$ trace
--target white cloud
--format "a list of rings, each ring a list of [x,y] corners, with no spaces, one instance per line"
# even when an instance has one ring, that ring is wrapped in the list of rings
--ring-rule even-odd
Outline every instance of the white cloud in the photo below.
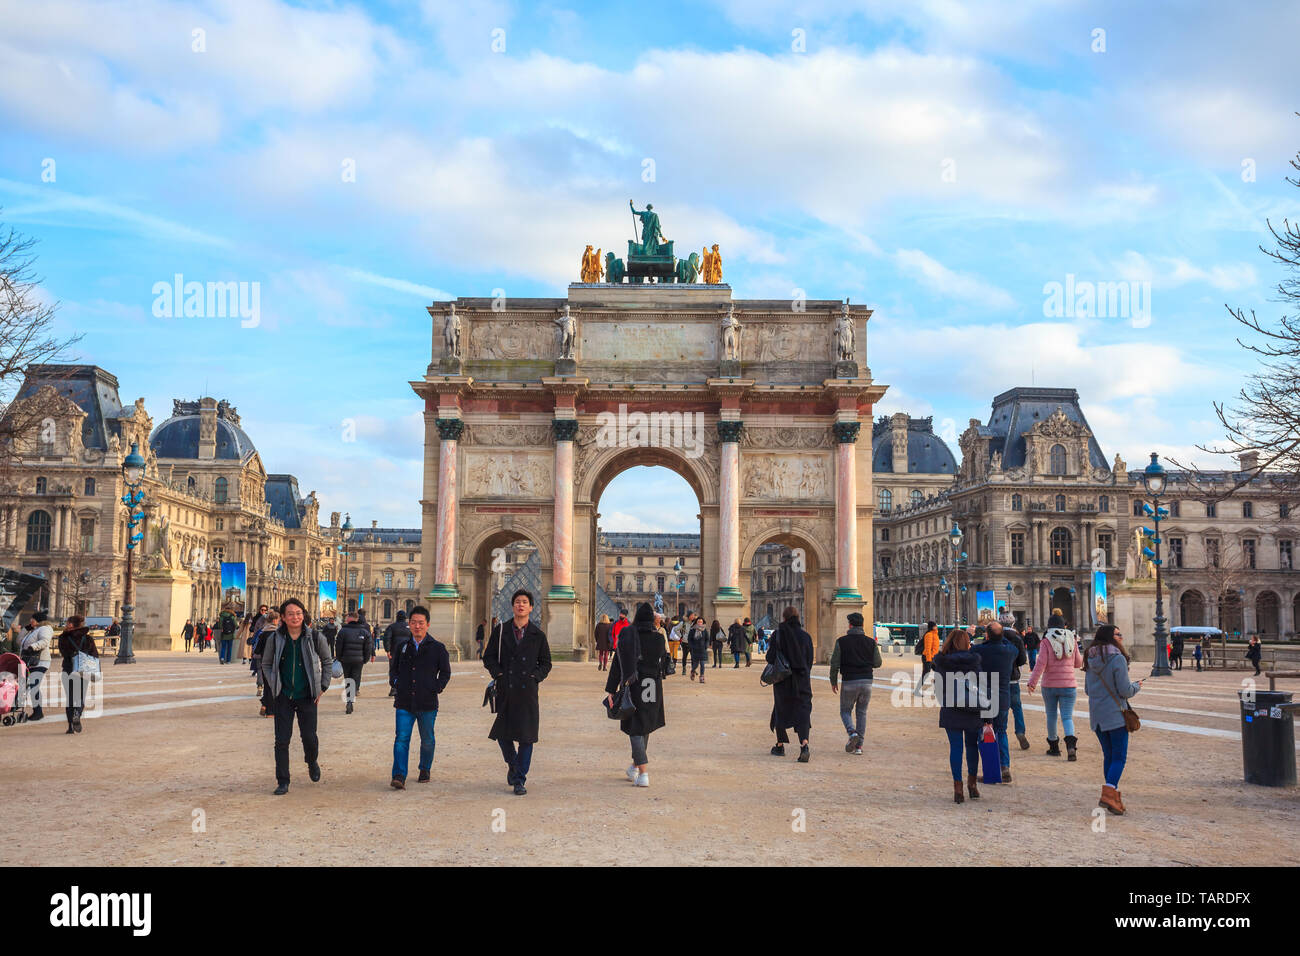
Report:
[[[1257,284],[1258,278],[1255,268],[1248,263],[1233,263],[1202,268],[1181,257],[1157,256],[1147,257],[1130,249],[1113,264],[1114,271],[1121,279],[1129,281],[1150,281],[1153,286],[1171,288],[1190,282],[1202,282],[1224,291],[1233,291],[1252,287]]]
[[[962,300],[989,310],[1009,310],[1017,306],[1014,298],[1004,290],[996,287],[973,275],[954,272],[921,251],[912,249],[900,249],[895,255],[895,259],[903,271],[918,278],[923,284],[944,296]]]

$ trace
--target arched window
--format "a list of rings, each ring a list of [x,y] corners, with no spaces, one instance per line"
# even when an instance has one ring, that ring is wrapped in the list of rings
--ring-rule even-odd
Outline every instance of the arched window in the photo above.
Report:
[[[44,477],[37,477],[35,484],[35,494],[42,495],[47,493],[47,479]]]
[[[1011,497],[1011,511],[1021,511],[1023,506],[1022,501],[1022,496],[1019,494],[1013,494]]]
[[[228,500],[228,480],[224,477],[217,477],[214,486],[214,502],[218,504],[225,504]]]
[[[36,510],[31,513],[27,521],[27,540],[26,551],[31,552],[49,552],[51,544],[51,516],[43,510]]]
[[[95,496],[96,492],[96,483],[94,477],[87,477],[84,482],[84,496]]]
[[[889,513],[892,509],[892,492],[888,489],[881,489],[878,494],[878,510],[882,513]]]
[[[1050,473],[1053,475],[1066,475],[1066,451],[1063,445],[1057,444],[1050,449]]]
[[[1066,512],[1066,497],[1063,495],[1057,495],[1055,498],[1055,510],[1058,512]]]
[[[1072,537],[1069,530],[1062,527],[1057,527],[1050,534],[1051,564],[1055,566],[1072,566]]]
[[[1110,498],[1106,494],[1099,497],[1099,511],[1103,513],[1110,513]]]
[[[919,489],[913,489],[910,493],[910,503],[912,506],[916,506],[922,503],[924,499],[923,494]]]

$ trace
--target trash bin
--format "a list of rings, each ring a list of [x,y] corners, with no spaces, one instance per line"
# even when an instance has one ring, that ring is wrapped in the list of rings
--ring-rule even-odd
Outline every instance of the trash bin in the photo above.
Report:
[[[1294,726],[1293,713],[1287,706],[1293,701],[1291,692],[1257,690],[1238,692],[1241,706],[1241,728],[1243,751],[1244,779],[1248,783],[1266,786],[1294,786],[1297,782]]]

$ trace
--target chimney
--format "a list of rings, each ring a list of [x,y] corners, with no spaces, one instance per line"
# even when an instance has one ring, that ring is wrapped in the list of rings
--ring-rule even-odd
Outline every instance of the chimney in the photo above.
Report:
[[[893,457],[893,464],[892,469],[894,473],[908,473],[908,429],[909,415],[904,412],[898,412],[891,416],[890,420]]]
[[[212,397],[200,398],[199,407],[200,424],[199,428],[198,459],[203,460],[215,460],[216,443],[217,403]]]
[[[1241,471],[1246,472],[1255,472],[1259,467],[1259,456],[1257,451],[1250,451],[1248,452],[1243,452],[1239,457]]]

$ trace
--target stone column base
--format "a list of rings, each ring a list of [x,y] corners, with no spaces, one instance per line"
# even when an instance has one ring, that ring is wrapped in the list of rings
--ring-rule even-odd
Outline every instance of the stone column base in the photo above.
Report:
[[[457,594],[449,595],[436,594],[436,588],[426,599],[430,611],[429,634],[446,645],[450,659],[460,660],[465,650],[461,646],[459,638],[461,619],[464,612],[462,598]]]
[[[186,571],[166,569],[146,572],[137,577],[135,582],[134,627],[132,642],[132,650],[184,650],[184,643],[182,634],[185,621],[190,615],[190,599],[191,579]]]
[[[713,601],[713,610],[712,617],[717,620],[725,629],[737,618],[742,618],[750,616],[747,612],[748,603],[741,592],[735,588],[720,588]]]
[[[554,660],[573,660],[573,649],[583,643],[579,636],[578,602],[576,598],[565,594],[566,590],[571,593],[573,589],[560,589],[552,588],[547,597],[547,638]]]

